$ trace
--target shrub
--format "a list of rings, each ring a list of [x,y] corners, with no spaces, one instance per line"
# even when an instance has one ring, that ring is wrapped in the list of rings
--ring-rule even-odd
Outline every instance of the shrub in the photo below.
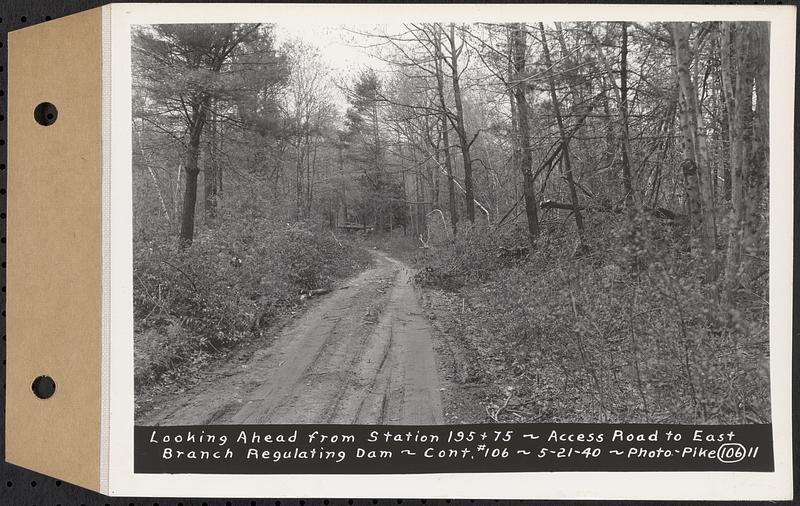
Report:
[[[231,221],[229,226],[206,230],[199,234],[190,247],[181,248],[177,241],[162,239],[135,243],[134,260],[134,305],[137,377],[146,382],[157,379],[159,375],[195,352],[215,352],[260,334],[280,312],[299,303],[299,291],[328,286],[336,279],[349,275],[369,262],[369,255],[358,247],[337,240],[328,232],[305,223],[297,223],[278,227],[263,219],[246,222],[242,220]]]
[[[722,423],[768,422],[770,417],[768,364],[767,307],[756,298],[722,302],[718,284],[703,281],[711,259],[701,258],[685,247],[683,238],[672,239],[679,232],[660,222],[641,221],[635,232],[623,215],[609,219],[607,214],[600,219],[589,215],[582,253],[574,256],[576,238],[568,233],[546,232],[526,258],[498,254],[499,250],[526,244],[525,230],[491,231],[476,229],[459,236],[449,245],[424,254],[417,282],[457,291],[468,301],[470,314],[462,318],[458,335],[468,349],[481,350],[475,361],[483,367],[483,379],[500,391],[512,384],[519,396],[525,391],[531,408],[524,412],[527,421]]]

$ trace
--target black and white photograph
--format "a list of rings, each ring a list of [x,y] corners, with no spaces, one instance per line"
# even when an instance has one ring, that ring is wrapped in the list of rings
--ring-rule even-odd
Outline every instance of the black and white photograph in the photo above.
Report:
[[[136,425],[293,424],[433,425],[500,423],[770,424],[770,23],[761,21],[621,21],[397,22],[334,24],[307,23],[143,24],[131,26],[134,360]]]

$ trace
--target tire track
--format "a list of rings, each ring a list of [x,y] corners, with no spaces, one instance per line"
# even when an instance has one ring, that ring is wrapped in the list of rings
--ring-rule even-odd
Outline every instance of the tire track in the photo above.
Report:
[[[236,363],[221,364],[216,374],[218,381],[202,383],[185,394],[178,409],[159,418],[141,423],[168,425],[201,423],[210,419],[217,423],[315,423],[418,424],[442,423],[440,385],[432,343],[430,323],[424,317],[411,284],[411,272],[403,263],[375,251],[375,266],[342,283],[340,288],[321,298],[300,318],[282,330],[268,348],[257,350],[246,364]],[[377,310],[377,321],[372,319]]]

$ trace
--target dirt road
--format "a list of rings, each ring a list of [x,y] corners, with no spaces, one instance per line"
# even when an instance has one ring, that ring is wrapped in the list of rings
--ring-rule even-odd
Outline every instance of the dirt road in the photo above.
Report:
[[[419,305],[411,284],[412,271],[402,263],[380,252],[375,252],[375,266],[339,284],[333,292],[310,302],[311,306],[304,315],[281,330],[272,342],[267,342],[243,360],[230,360],[178,399],[171,399],[168,406],[156,406],[137,423],[144,425],[282,423],[399,424],[443,424],[440,385],[431,335],[432,330]]]

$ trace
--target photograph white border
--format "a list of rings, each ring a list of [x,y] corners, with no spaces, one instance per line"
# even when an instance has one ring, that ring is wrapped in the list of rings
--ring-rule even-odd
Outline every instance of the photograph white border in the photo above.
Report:
[[[110,47],[104,48],[105,79],[110,79],[110,111],[106,116],[104,143],[110,142],[110,150],[104,149],[104,237],[104,315],[103,334],[105,362],[103,385],[104,413],[103,462],[108,462],[108,474],[103,472],[102,492],[117,496],[417,498],[568,499],[653,499],[692,500],[790,499],[792,495],[791,374],[794,101],[795,55],[795,6],[604,5],[490,5],[480,4],[424,5],[326,4],[114,4],[105,6],[104,23],[110,23]],[[131,61],[130,30],[132,25],[171,23],[260,23],[322,25],[444,20],[457,22],[648,21],[771,21],[770,40],[770,362],[771,395],[775,472],[562,472],[354,475],[259,475],[137,474],[133,473],[134,433],[132,233]]]

